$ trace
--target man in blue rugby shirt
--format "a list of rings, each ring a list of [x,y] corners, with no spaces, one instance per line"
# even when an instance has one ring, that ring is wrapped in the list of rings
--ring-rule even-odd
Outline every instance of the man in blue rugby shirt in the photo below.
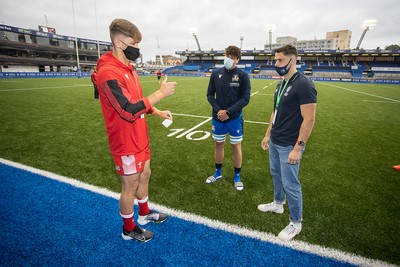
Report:
[[[242,109],[249,103],[250,97],[250,82],[248,74],[236,67],[241,57],[241,52],[239,48],[235,46],[228,46],[225,51],[224,67],[216,70],[212,74],[209,83],[207,94],[208,100],[212,107],[213,118],[212,121],[212,133],[215,143],[215,173],[206,179],[206,183],[210,184],[215,182],[222,178],[222,165],[224,157],[224,143],[226,138],[226,134],[229,133],[233,152],[234,170],[234,185],[237,190],[243,190],[244,186],[241,180],[240,174],[242,163],[242,150],[241,143],[243,139],[243,120]]]

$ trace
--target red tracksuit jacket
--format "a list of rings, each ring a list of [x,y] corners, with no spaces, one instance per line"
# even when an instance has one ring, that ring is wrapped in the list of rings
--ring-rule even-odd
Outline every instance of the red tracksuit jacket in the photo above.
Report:
[[[97,66],[97,82],[102,110],[104,116],[111,154],[117,156],[130,155],[134,155],[142,151],[149,145],[148,128],[144,113],[149,113],[152,108],[147,98],[143,98],[142,88],[137,74],[130,64],[127,66],[112,55],[112,52],[108,52],[99,59]]]

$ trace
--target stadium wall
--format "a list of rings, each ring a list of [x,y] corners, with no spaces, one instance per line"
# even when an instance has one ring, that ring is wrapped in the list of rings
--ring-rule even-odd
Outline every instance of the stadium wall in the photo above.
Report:
[[[70,77],[71,78],[76,77],[74,78],[90,77],[91,73],[89,72],[81,72],[83,73],[71,72],[62,73],[54,72],[10,72],[4,73],[0,72],[0,78],[66,78]],[[378,79],[347,78],[338,78],[316,77],[308,77],[313,81],[336,82],[344,82],[367,83],[376,83],[393,84],[400,85],[400,80]],[[211,75],[208,73],[184,73],[174,74],[172,73],[167,75],[170,76],[193,77],[208,77]],[[280,79],[280,76],[258,75],[250,75],[251,78],[258,79]],[[140,73],[139,76],[150,76],[150,74]]]

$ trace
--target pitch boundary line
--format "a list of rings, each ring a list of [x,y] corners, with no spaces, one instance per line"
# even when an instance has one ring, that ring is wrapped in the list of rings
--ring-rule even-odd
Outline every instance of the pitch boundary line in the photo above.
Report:
[[[290,248],[296,250],[325,257],[352,264],[363,266],[397,266],[383,261],[371,259],[335,249],[315,245],[302,241],[295,240],[289,241],[282,241],[275,236],[267,232],[263,232],[232,224],[222,222],[198,215],[169,208],[165,206],[154,203],[150,203],[150,206],[156,210],[170,214],[170,215],[187,221],[207,226],[211,228],[221,230],[242,236]],[[63,176],[43,170],[32,167],[15,162],[0,158],[0,163],[36,174],[40,175],[44,177],[71,185],[75,187],[80,188],[118,200],[120,195],[119,193],[113,192],[108,189],[99,187],[68,177]]]
[[[320,82],[319,83],[333,87],[352,92],[366,95],[370,96],[387,100],[395,102],[400,103],[400,100],[397,100],[389,98],[376,95],[359,91],[343,87],[326,83]]]

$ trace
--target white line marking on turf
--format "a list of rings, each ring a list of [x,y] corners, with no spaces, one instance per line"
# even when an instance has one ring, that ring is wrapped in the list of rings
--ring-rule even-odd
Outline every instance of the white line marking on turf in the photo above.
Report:
[[[397,100],[380,96],[372,94],[359,91],[343,87],[335,85],[334,85],[327,83],[319,82],[322,84],[337,88],[349,91],[356,93],[362,94],[379,98],[391,101],[400,103],[400,100]]]
[[[368,102],[381,103],[385,103],[396,104],[400,103],[400,102],[386,101],[371,100],[363,100],[364,102]]]
[[[282,241],[272,234],[222,222],[186,212],[173,209],[154,203],[150,203],[151,207],[159,211],[164,212],[170,215],[193,223],[202,224],[211,228],[221,230],[242,236],[276,244],[282,246],[309,253],[342,261],[361,266],[397,266],[392,264],[378,260],[370,259],[346,252],[334,249],[319,246],[296,240],[288,241]],[[74,179],[49,172],[0,158],[0,163],[30,172],[80,188],[118,200],[120,196],[120,194],[107,189],[94,186]]]
[[[175,116],[183,116],[188,117],[203,118],[207,118],[207,119],[211,117],[209,116],[203,116],[195,115],[185,114],[171,113]]]
[[[272,82],[268,85],[267,85],[264,87],[262,88],[265,89],[270,86],[276,83],[276,81],[275,81],[273,82]]]
[[[210,117],[208,116],[202,116],[196,115],[184,114],[172,113],[172,115],[177,116],[189,117],[200,118],[210,119]],[[246,120],[243,121],[247,123],[262,124],[270,124],[267,122],[261,122]]]
[[[256,94],[260,92],[258,91],[256,91],[256,92],[250,95],[250,97],[254,96]]]
[[[202,125],[206,123],[212,119],[212,117],[209,117],[209,118],[202,122],[198,124],[184,132],[177,136],[176,138],[181,138],[181,137],[186,135],[196,129]]]
[[[77,85],[73,85],[69,86],[62,86],[46,87],[30,88],[11,89],[0,90],[0,92],[15,91],[20,91],[35,90],[39,90],[52,89],[69,88],[75,88],[79,86]],[[81,86],[93,86],[91,85],[78,85]]]

